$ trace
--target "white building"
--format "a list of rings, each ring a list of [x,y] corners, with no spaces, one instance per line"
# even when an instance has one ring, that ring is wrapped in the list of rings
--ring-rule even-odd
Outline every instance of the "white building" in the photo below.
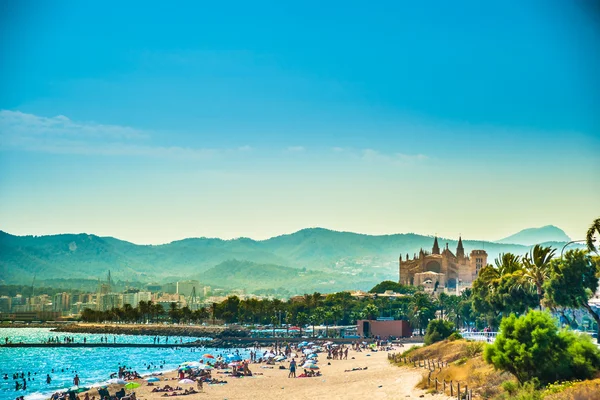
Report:
[[[195,288],[196,296],[199,296],[201,292],[200,282],[196,280],[190,280],[186,281],[181,281],[177,282],[176,287],[176,293],[182,296],[186,297],[190,297]]]

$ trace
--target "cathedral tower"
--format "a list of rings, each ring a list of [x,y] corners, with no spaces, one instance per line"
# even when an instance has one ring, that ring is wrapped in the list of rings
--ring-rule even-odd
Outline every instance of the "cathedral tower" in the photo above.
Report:
[[[440,254],[440,248],[439,248],[437,236],[436,235],[434,242],[432,250],[432,254]]]
[[[464,249],[461,237],[459,235],[459,239],[456,254],[457,258],[462,259],[465,257]]]

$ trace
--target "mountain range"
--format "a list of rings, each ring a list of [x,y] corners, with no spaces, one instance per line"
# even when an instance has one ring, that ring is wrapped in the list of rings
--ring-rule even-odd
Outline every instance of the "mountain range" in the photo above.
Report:
[[[45,236],[17,236],[0,231],[0,281],[9,284],[30,284],[34,275],[39,282],[48,279],[86,279],[104,277],[109,269],[114,279],[132,282],[165,282],[183,279],[198,279],[204,284],[252,290],[289,287],[293,293],[317,289],[322,292],[346,289],[366,289],[385,279],[397,280],[398,254],[414,256],[421,248],[430,251],[434,237],[415,234],[370,235],[316,228],[310,228],[260,241],[247,238],[227,240],[211,238],[191,238],[160,245],[138,245],[111,237],[103,237],[87,234],[65,234]],[[489,253],[489,263],[501,253],[510,252],[521,255],[529,252],[530,246],[510,242],[515,241],[534,243],[536,230],[526,230],[497,242],[462,240],[467,253],[474,249],[484,249]],[[541,238],[560,240],[548,242],[555,247],[561,247],[569,238],[558,228],[552,227],[556,235],[548,236],[548,226],[538,229]],[[440,246],[448,245],[451,250],[456,250],[457,240],[439,238]]]
[[[519,244],[529,246],[539,243],[552,242],[567,242],[572,241],[570,237],[566,235],[564,231],[557,227],[552,225],[549,225],[538,228],[530,228],[522,230],[517,233],[496,241],[496,243],[500,243]]]

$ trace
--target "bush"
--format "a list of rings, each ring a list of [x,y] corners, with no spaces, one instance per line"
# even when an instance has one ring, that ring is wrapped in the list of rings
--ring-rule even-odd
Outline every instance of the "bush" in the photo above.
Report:
[[[575,334],[571,332],[559,330],[555,322],[549,313],[537,311],[531,311],[526,315],[518,318],[514,315],[503,319],[500,328],[501,332],[496,339],[495,343],[487,346],[484,352],[484,359],[498,369],[510,372],[516,377],[521,384],[532,382],[537,386],[559,381],[590,378],[600,367],[600,352],[587,336]]]
[[[469,358],[472,358],[483,352],[485,345],[485,343],[481,342],[472,342],[467,344],[465,349],[466,353]]]
[[[448,338],[449,341],[453,341],[462,339],[462,335],[461,335],[457,332],[453,332]]]
[[[437,319],[429,322],[424,339],[425,345],[429,345],[436,342],[443,340],[449,337],[454,331],[454,325],[451,321],[437,320]]]
[[[506,393],[507,392],[510,396],[512,396],[517,392],[518,388],[518,383],[515,382],[511,380],[512,381],[505,381],[502,383],[502,387]]]

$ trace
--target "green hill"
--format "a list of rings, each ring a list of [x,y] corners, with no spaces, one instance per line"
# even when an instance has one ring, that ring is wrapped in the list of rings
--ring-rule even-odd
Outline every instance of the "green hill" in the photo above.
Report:
[[[216,266],[197,276],[203,282],[213,285],[232,288],[243,288],[250,292],[258,290],[282,288],[293,294],[310,293],[316,291],[322,292],[357,289],[366,290],[373,286],[372,274],[353,276],[342,274],[325,273],[321,271],[292,268],[271,264],[260,264],[247,261],[229,260]]]
[[[105,276],[109,268],[115,279],[130,282],[142,282],[174,280],[182,278],[198,277],[202,282],[210,277],[228,287],[239,287],[233,277],[229,280],[222,280],[214,271],[226,273],[228,268],[233,268],[239,276],[253,271],[252,280],[261,275],[253,265],[261,265],[269,271],[268,278],[274,281],[271,287],[289,278],[291,284],[304,285],[303,276],[297,275],[296,269],[318,272],[323,279],[319,280],[320,291],[325,291],[348,284],[348,288],[357,288],[365,282],[366,288],[383,280],[397,278],[397,262],[399,254],[412,256],[421,249],[430,250],[433,242],[433,237],[409,233],[377,236],[335,231],[319,228],[311,228],[261,241],[244,238],[229,240],[209,238],[192,238],[155,246],[135,244],[110,237],[102,237],[86,234],[67,234],[44,236],[16,236],[0,231],[0,281],[10,284],[30,284],[34,274],[38,280],[59,279],[93,279]],[[529,251],[529,246],[478,241],[463,240],[467,253],[475,248],[488,251],[490,263],[499,253],[512,252],[521,255]],[[233,259],[253,263],[252,268],[239,269],[239,265],[228,262]],[[457,241],[439,238],[440,246],[448,245],[454,252]],[[554,243],[555,247],[561,248],[563,243]]]

